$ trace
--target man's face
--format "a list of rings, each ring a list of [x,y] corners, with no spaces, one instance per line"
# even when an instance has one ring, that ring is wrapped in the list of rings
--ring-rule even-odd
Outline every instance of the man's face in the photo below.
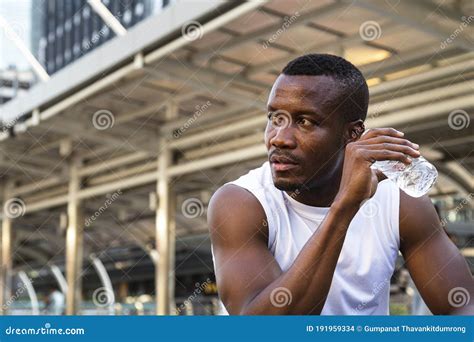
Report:
[[[335,180],[342,169],[344,150],[344,142],[343,135],[345,124],[342,114],[338,110],[339,89],[337,81],[328,76],[290,76],[282,74],[277,78],[270,93],[267,105],[269,118],[265,132],[265,141],[272,170],[273,182],[278,189],[286,191],[294,191],[300,188],[314,188]]]

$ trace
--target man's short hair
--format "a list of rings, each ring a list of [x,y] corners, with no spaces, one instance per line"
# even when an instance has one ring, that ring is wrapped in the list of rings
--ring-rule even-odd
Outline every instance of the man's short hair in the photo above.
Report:
[[[287,75],[331,76],[340,84],[340,94],[337,99],[333,99],[337,107],[337,111],[342,113],[344,117],[347,121],[354,121],[359,119],[366,120],[369,98],[368,86],[364,77],[358,68],[343,58],[338,56],[327,54],[308,54],[296,58],[289,62],[283,69],[281,73]]]

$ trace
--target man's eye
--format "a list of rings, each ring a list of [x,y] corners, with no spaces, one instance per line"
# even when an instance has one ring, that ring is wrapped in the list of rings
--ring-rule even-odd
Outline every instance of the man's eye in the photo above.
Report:
[[[314,123],[309,120],[304,118],[300,118],[297,123],[303,126],[310,126],[314,124]]]
[[[319,126],[320,124],[319,122],[311,120],[304,118],[300,118],[299,120],[298,118],[297,124],[306,127]]]

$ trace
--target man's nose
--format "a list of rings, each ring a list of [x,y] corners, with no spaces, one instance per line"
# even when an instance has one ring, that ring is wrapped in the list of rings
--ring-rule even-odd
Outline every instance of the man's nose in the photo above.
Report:
[[[295,148],[296,146],[296,142],[294,134],[294,128],[291,125],[283,127],[275,128],[274,136],[271,138],[270,143],[274,146],[278,148]]]

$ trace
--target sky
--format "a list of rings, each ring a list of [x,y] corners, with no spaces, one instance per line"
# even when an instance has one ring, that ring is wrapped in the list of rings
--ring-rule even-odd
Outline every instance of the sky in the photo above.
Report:
[[[31,0],[0,0],[0,16],[9,23],[10,27],[18,34],[29,49],[30,47],[30,35],[31,19],[30,15],[31,11]],[[6,34],[2,28],[0,28],[0,69],[4,69],[10,65],[16,65],[19,70],[24,70],[29,69],[28,63]]]

